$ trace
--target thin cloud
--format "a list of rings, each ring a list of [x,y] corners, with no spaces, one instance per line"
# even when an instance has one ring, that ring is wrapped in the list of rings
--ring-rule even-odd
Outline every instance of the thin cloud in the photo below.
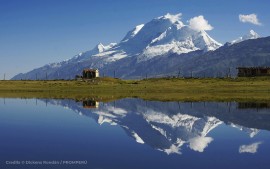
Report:
[[[262,25],[262,22],[261,24],[256,14],[252,14],[246,15],[240,14],[239,17],[240,22],[246,23],[250,23],[256,25]]]
[[[190,19],[188,22],[189,22],[189,26],[193,29],[199,31],[203,31],[201,30],[208,31],[213,29],[213,28],[204,17],[204,16],[201,15]]]

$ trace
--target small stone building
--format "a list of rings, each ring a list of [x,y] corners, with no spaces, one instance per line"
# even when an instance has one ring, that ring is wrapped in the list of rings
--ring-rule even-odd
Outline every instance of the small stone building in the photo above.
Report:
[[[239,67],[237,68],[238,70],[238,77],[248,77],[263,76],[270,76],[270,67]]]
[[[84,69],[82,73],[82,78],[87,79],[89,79],[99,77],[99,73],[98,69]]]

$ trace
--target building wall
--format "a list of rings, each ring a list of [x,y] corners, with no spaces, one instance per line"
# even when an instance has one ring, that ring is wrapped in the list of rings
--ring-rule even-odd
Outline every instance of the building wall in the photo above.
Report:
[[[241,77],[246,77],[261,76],[270,76],[270,68],[238,68],[238,76]]]
[[[95,77],[99,77],[99,72],[100,71],[96,70],[96,74]]]
[[[97,70],[84,70],[82,74],[83,78],[87,78],[88,79],[92,78],[99,77],[99,71]]]

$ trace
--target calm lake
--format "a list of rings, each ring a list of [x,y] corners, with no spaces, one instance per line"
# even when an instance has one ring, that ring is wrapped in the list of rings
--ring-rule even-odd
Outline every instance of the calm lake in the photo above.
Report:
[[[169,102],[147,101],[139,99],[124,99],[106,103],[98,102],[90,99],[78,101],[73,100],[27,99],[7,99],[1,98],[0,103],[0,168],[6,169],[11,168],[51,168],[64,169],[68,168],[119,169],[177,169],[181,168],[188,169],[206,168],[231,169],[259,169],[270,168],[270,103],[234,102]]]

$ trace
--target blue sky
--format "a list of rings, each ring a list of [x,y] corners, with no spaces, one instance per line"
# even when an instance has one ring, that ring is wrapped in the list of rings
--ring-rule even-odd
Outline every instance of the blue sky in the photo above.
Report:
[[[137,25],[147,22],[156,17],[169,13],[173,14],[182,13],[182,20],[185,24],[190,18],[201,15],[215,28],[208,32],[214,39],[222,43],[232,40],[242,35],[247,33],[251,28],[262,36],[270,36],[270,14],[269,10],[270,0],[135,0],[131,1],[127,0],[0,0],[0,79],[2,79],[5,72],[6,78],[10,78],[16,74],[21,72],[25,72],[49,63],[65,60],[83,51],[89,50],[100,42],[107,44],[111,42],[119,42],[127,32]],[[262,25],[260,26],[249,23],[243,23],[239,21],[239,14],[251,14],[255,13]]]

